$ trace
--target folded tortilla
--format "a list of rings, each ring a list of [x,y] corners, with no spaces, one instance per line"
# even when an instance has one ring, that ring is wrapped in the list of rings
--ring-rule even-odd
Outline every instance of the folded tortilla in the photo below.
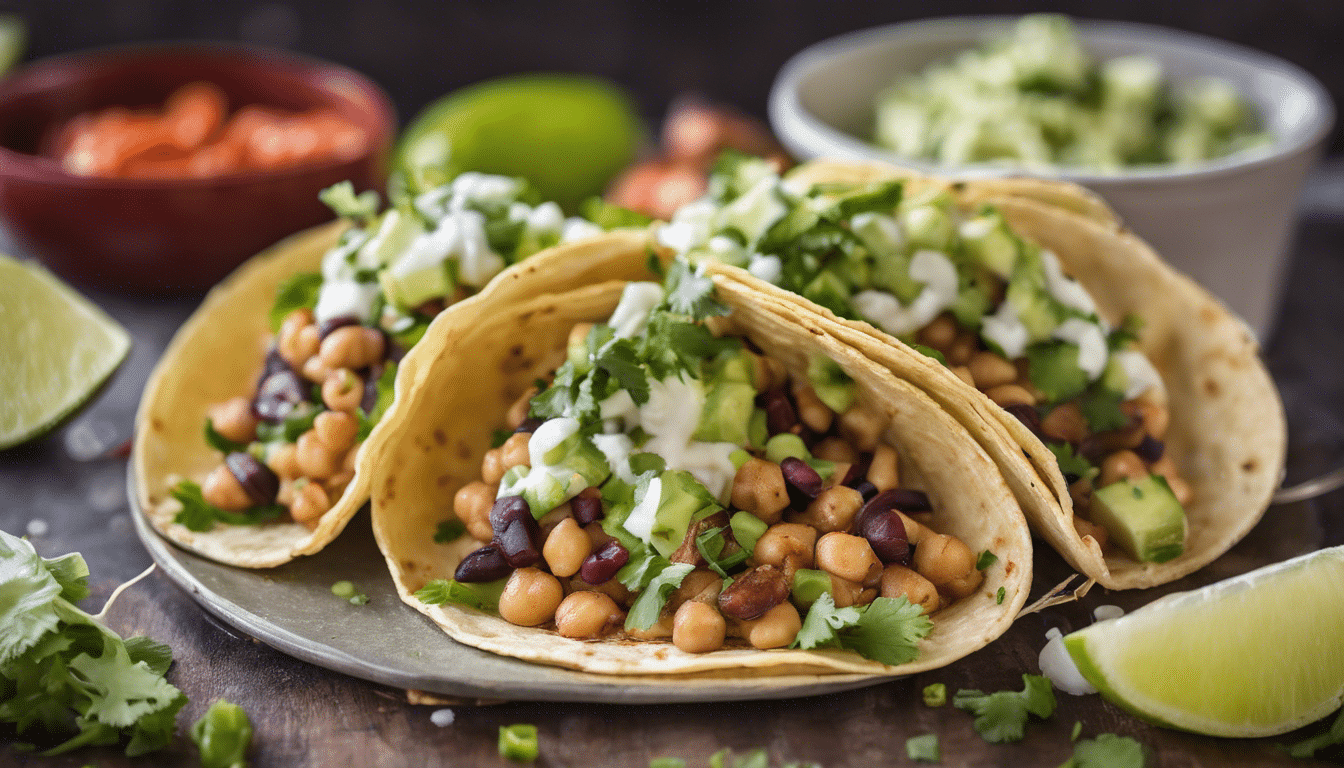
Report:
[[[1073,507],[1064,476],[1050,451],[1026,426],[932,358],[919,353],[866,322],[841,319],[826,310],[736,268],[712,263],[706,269],[782,301],[792,301],[824,316],[825,329],[901,377],[916,383],[966,427],[999,465],[1033,527],[1076,569],[1109,589],[1142,588],[1169,582],[1195,571],[1227,551],[1259,522],[1281,477],[1286,449],[1286,421],[1278,392],[1258,356],[1258,346],[1245,324],[1202,288],[1166,264],[1093,195],[1072,184],[1039,180],[1003,179],[950,182],[887,166],[817,162],[798,168],[790,178],[812,183],[831,182],[864,183],[903,178],[913,194],[933,187],[949,190],[966,209],[992,203],[1018,235],[1056,253],[1065,269],[1091,293],[1103,318],[1116,325],[1129,313],[1144,320],[1137,345],[1159,371],[1168,394],[1171,423],[1164,443],[1196,496],[1186,508],[1188,531],[1184,553],[1165,563],[1137,562],[1116,548],[1104,552],[1091,536],[1080,536],[1072,524]]]
[[[635,641],[619,635],[605,640],[573,640],[548,629],[517,627],[494,615],[458,605],[427,605],[413,594],[432,579],[451,579],[461,558],[481,544],[466,536],[445,545],[433,542],[437,524],[452,517],[454,491],[480,476],[481,461],[509,408],[535,380],[555,370],[565,358],[567,338],[574,323],[607,321],[628,279],[657,279],[648,270],[649,244],[614,234],[597,240],[606,247],[559,247],[507,270],[487,288],[438,319],[410,355],[417,375],[412,386],[398,388],[397,399],[366,443],[360,470],[371,478],[373,529],[403,600],[435,621],[455,640],[499,654],[596,673],[627,675],[905,674],[941,666],[983,647],[1007,629],[1026,599],[1031,580],[1031,539],[1016,501],[994,463],[962,426],[922,392],[823,331],[822,317],[725,280],[719,285],[718,298],[733,308],[734,327],[796,373],[805,370],[809,357],[828,356],[857,382],[859,401],[890,419],[884,438],[900,452],[903,482],[927,491],[936,510],[932,528],[959,536],[973,551],[990,550],[998,556],[976,593],[934,614],[934,630],[921,642],[918,660],[891,667],[844,650],[754,650],[743,643],[705,654],[683,653],[669,642]]]

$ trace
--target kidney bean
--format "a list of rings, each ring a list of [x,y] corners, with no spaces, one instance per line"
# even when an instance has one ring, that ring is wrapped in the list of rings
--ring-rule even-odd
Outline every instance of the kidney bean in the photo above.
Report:
[[[856,482],[845,483],[849,486],[859,491],[865,502],[869,501],[878,494],[878,489],[870,482],[863,478],[861,478]]]
[[[225,464],[253,502],[258,505],[267,505],[274,504],[279,490],[279,479],[273,471],[250,454],[242,452],[228,453],[225,459]]]
[[[780,466],[792,507],[799,510],[805,509],[810,503],[822,490],[822,481],[820,475],[804,461],[795,457],[787,457],[781,462]]]
[[[755,567],[738,576],[719,596],[718,603],[720,610],[724,615],[743,620],[758,618],[772,608],[784,602],[789,596],[790,584],[783,571],[775,566],[767,564]]]
[[[378,384],[385,367],[381,364],[370,366],[364,379],[364,389],[361,403],[361,407],[365,414],[372,414],[376,406],[378,398]]]
[[[1041,430],[1041,418],[1035,407],[1024,404],[1013,404],[1005,407],[1005,410],[1015,417],[1029,429],[1034,434],[1038,437],[1044,440],[1044,436]]]
[[[461,582],[476,582],[493,581],[509,575],[513,569],[496,546],[488,545],[469,553],[459,564],[454,575],[455,580]]]
[[[1165,447],[1163,442],[1154,438],[1150,435],[1145,434],[1141,442],[1134,450],[1137,455],[1146,462],[1151,464],[1161,459],[1164,453]]]
[[[259,420],[274,424],[283,422],[298,405],[308,400],[309,388],[301,378],[292,370],[287,367],[268,375],[259,383],[257,391],[252,403],[252,412]]]
[[[892,510],[874,512],[859,520],[855,528],[856,533],[867,540],[878,557],[884,564],[897,563],[904,565],[910,565],[910,550],[904,523],[899,514]]]
[[[860,454],[858,460],[851,464],[850,468],[841,484],[851,487],[858,488],[858,484],[865,481],[874,455],[870,452],[865,452]]]
[[[600,491],[596,488],[590,487],[585,490],[570,500],[572,515],[577,523],[581,526],[585,526],[593,522],[603,519],[605,514],[603,510]]]
[[[273,374],[282,371],[293,371],[292,367],[279,352],[276,346],[272,345],[265,358],[263,369],[261,374],[258,379],[258,388],[260,388],[261,382]]]
[[[798,422],[796,412],[786,392],[782,390],[772,390],[763,394],[763,407],[766,413],[768,431],[771,436],[790,431]]]
[[[584,560],[580,568],[579,574],[582,580],[591,585],[596,585],[604,583],[612,578],[629,560],[630,554],[619,541],[612,539]]]
[[[516,520],[531,519],[536,524],[529,506],[522,496],[515,495],[498,498],[493,504],[489,514],[489,518],[493,533],[497,536],[504,532],[510,524]]]
[[[515,429],[515,433],[532,433],[544,423],[544,419],[533,417],[528,417]]]
[[[508,564],[514,568],[523,568],[536,564],[541,558],[540,529],[529,513],[525,518],[511,520],[502,532],[496,533],[492,542],[497,547]]]
[[[318,327],[319,339],[325,339],[332,332],[339,328],[352,325],[359,325],[360,321],[358,317],[346,315],[327,319],[321,322]]]

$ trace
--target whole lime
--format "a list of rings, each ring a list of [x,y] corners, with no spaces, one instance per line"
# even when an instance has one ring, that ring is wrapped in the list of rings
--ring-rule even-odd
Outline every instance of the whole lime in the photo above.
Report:
[[[546,200],[555,200],[572,213],[583,199],[602,192],[611,177],[632,161],[643,135],[643,126],[624,92],[606,80],[578,75],[530,74],[485,81],[451,93],[428,106],[406,129],[397,152],[396,168],[421,187],[439,184],[466,170],[524,177],[532,183]]]

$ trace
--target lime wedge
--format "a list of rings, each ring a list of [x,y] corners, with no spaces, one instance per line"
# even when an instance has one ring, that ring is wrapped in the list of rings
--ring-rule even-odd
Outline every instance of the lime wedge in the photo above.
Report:
[[[400,171],[424,186],[438,186],[465,170],[525,177],[538,189],[543,200],[553,200],[572,213],[585,198],[601,193],[612,177],[633,160],[643,134],[642,125],[625,93],[606,80],[575,75],[538,74],[507,77],[478,83],[445,96],[427,107],[405,130],[395,161]]]
[[[26,47],[26,25],[20,16],[12,14],[0,14],[0,74],[7,72],[21,59]]]
[[[1106,698],[1145,719],[1174,728],[1222,737],[1258,737],[1284,733],[1321,718],[1340,706],[1344,688],[1344,547],[1331,547],[1188,592],[1172,594],[1120,618],[1091,625],[1064,638],[1065,645],[1082,673]]]
[[[124,360],[132,344],[128,333],[110,317],[38,265],[19,262],[0,255],[0,448],[6,448],[45,433],[87,401]]]

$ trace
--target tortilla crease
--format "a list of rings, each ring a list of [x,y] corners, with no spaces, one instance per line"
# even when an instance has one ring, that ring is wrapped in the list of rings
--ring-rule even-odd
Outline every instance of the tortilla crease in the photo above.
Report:
[[[411,353],[421,376],[409,391],[401,392],[367,443],[360,462],[371,477],[373,531],[404,601],[437,622],[455,641],[507,656],[601,674],[703,676],[803,675],[848,673],[899,675],[943,666],[984,646],[1006,630],[1025,601],[1031,581],[1031,538],[1015,499],[994,464],[963,427],[917,389],[823,332],[813,316],[724,281],[719,296],[734,309],[733,325],[796,373],[804,370],[810,356],[827,355],[857,382],[860,402],[891,419],[884,436],[899,450],[904,481],[927,491],[937,510],[933,528],[959,536],[973,551],[990,550],[998,556],[977,593],[940,611],[916,661],[891,667],[847,651],[755,650],[741,644],[706,654],[683,653],[669,642],[568,639],[549,629],[517,627],[492,614],[457,605],[428,606],[413,595],[430,580],[451,578],[461,558],[481,544],[465,536],[447,545],[432,541],[438,523],[452,518],[454,491],[479,476],[482,459],[510,407],[536,379],[552,372],[564,360],[567,337],[574,323],[606,321],[626,284],[620,280],[573,288],[573,273],[621,274],[650,279],[643,245],[590,258],[558,249],[510,269],[485,291],[441,317]]]
[[[1142,588],[1167,583],[1201,568],[1231,548],[1259,521],[1281,476],[1286,452],[1286,422],[1279,394],[1258,356],[1258,346],[1244,324],[1198,284],[1173,270],[1093,197],[1072,184],[1037,180],[998,179],[945,182],[893,167],[826,162],[804,165],[789,177],[807,182],[869,182],[900,178],[919,190],[938,187],[951,191],[965,208],[996,205],[1015,233],[1056,253],[1066,270],[1092,294],[1102,316],[1114,325],[1131,313],[1144,320],[1137,345],[1159,371],[1168,393],[1171,423],[1164,443],[1196,496],[1187,508],[1188,532],[1184,554],[1166,563],[1140,563],[1115,549],[1104,553],[1091,536],[1080,536],[1072,524],[1072,501],[1059,466],[1041,440],[1015,418],[942,365],[865,322],[840,319],[830,312],[738,269],[721,265],[707,266],[711,272],[824,316],[826,330],[908,381],[916,382],[963,424],[998,463],[1033,528],[1082,573],[1110,589]]]

